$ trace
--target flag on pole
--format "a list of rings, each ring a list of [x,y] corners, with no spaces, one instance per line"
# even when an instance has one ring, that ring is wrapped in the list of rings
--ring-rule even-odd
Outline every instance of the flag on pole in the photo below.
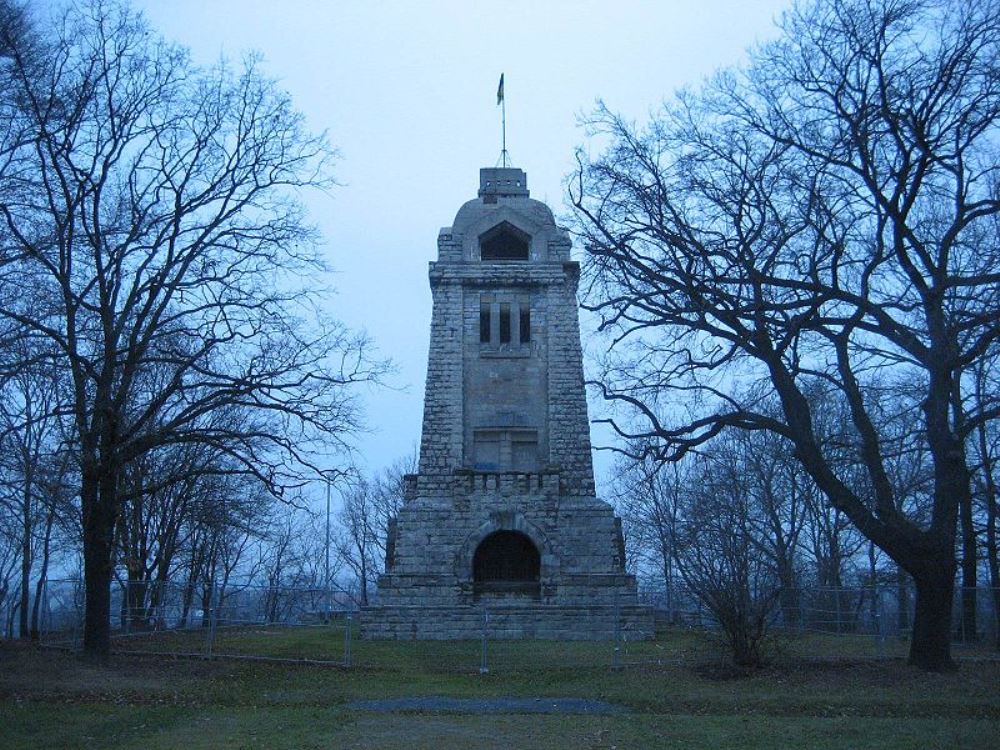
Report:
[[[499,83],[497,91],[497,105],[500,105],[504,100],[504,74],[502,73],[500,77]]]

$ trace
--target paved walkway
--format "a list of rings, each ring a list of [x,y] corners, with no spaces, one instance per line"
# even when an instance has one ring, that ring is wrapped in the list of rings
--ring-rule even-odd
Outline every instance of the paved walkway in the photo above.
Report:
[[[361,711],[376,712],[403,712],[407,711],[472,714],[616,714],[626,712],[625,707],[601,701],[576,698],[453,698],[428,696],[377,700],[355,701],[348,704],[348,708]]]

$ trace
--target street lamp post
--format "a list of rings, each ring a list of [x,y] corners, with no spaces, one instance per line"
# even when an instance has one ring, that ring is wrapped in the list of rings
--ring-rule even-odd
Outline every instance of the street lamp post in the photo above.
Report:
[[[326,590],[328,601],[328,619],[332,618],[333,603],[330,582],[330,521],[331,499],[331,483],[329,477],[325,477],[326,483],[326,507],[325,530],[325,550],[324,573],[324,586]]]

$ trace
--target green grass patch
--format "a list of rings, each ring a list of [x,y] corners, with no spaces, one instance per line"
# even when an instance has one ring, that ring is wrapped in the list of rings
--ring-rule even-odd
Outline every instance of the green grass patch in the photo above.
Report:
[[[177,658],[135,653],[115,656],[108,666],[93,666],[69,654],[6,643],[0,646],[0,748],[20,748],[384,748],[518,747],[523,748],[745,748],[790,746],[808,748],[980,748],[992,746],[1000,713],[1000,662],[986,660],[966,661],[956,674],[927,674],[908,667],[902,659],[870,658],[842,638],[805,636],[778,643],[769,667],[747,676],[729,670],[716,642],[694,631],[675,631],[651,642],[624,644],[624,669],[612,670],[610,643],[523,641],[489,643],[489,674],[479,675],[479,642],[352,642],[353,668],[249,660]],[[455,715],[435,713],[377,714],[351,710],[347,704],[354,700],[409,696],[492,697],[577,697],[603,700],[626,707],[624,715]],[[219,630],[214,645],[231,653],[336,661],[343,657],[343,630],[329,628]],[[131,637],[127,646],[155,651],[193,652],[200,633]]]
[[[456,748],[547,750],[553,748],[707,748],[716,750],[788,747],[839,750],[843,748],[891,750],[937,748],[985,748],[995,741],[995,723],[984,719],[941,720],[924,718],[790,717],[714,715],[546,716],[530,715],[354,714],[338,708],[290,707],[184,709],[169,707],[78,706],[62,707],[23,705],[0,707],[4,748],[11,750],[119,748],[123,750],[228,750],[259,748],[299,750],[358,747],[406,750]]]

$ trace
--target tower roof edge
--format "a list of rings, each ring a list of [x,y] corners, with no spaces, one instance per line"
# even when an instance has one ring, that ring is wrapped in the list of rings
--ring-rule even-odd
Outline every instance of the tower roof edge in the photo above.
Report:
[[[480,169],[480,181],[479,196],[484,197],[488,196],[507,197],[519,196],[528,198],[529,194],[527,187],[527,177],[525,172],[519,168],[499,167]]]

